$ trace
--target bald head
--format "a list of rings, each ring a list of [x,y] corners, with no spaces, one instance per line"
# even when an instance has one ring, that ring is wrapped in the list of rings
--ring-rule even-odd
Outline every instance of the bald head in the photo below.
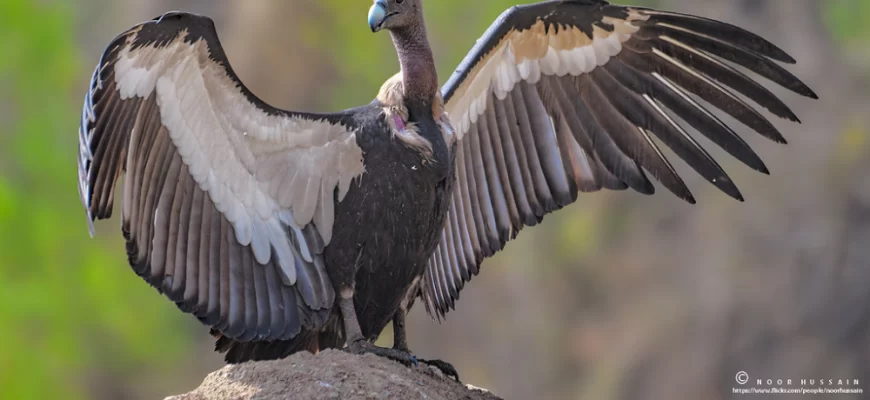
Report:
[[[422,0],[376,0],[370,10],[368,16],[368,23],[373,32],[375,32],[385,29],[393,31],[412,27],[421,23],[422,9]]]

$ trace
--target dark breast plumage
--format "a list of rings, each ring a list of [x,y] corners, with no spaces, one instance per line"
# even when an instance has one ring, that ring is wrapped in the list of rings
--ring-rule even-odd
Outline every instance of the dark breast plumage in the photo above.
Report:
[[[366,336],[376,336],[392,318],[394,311],[414,279],[422,275],[428,259],[437,245],[448,207],[453,178],[453,163],[440,129],[431,115],[411,113],[409,121],[416,126],[417,133],[432,143],[433,155],[428,155],[396,138],[383,110],[384,104],[374,105],[360,128],[357,139],[364,156],[366,170],[352,187],[343,201],[336,204],[336,219],[333,240],[325,250],[325,259],[335,285],[355,284],[354,299],[362,330]]]

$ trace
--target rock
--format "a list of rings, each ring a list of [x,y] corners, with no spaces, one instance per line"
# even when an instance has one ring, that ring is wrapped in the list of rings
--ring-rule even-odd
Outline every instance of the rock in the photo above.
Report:
[[[297,353],[283,360],[255,362],[227,366],[208,375],[199,388],[186,394],[169,397],[165,400],[225,400],[320,399],[410,399],[433,400],[449,399],[476,400],[500,400],[500,398],[485,390],[469,385],[461,384],[421,364],[418,368],[408,368],[398,363],[372,355],[359,356],[336,350],[326,350],[315,355],[305,352]]]

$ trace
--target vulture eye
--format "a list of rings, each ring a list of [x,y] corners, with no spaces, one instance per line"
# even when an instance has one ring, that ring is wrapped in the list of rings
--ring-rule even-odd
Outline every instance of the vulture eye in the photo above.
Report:
[[[395,0],[396,4],[400,4],[404,3],[404,0]]]

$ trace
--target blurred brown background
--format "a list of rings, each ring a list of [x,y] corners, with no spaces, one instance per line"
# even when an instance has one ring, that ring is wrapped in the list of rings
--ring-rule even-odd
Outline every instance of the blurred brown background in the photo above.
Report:
[[[870,167],[867,86],[870,2],[862,0],[639,0],[634,3],[721,19],[763,35],[792,54],[799,64],[787,67],[816,90],[822,100],[814,101],[774,88],[803,120],[803,125],[774,121],[790,142],[788,146],[775,145],[737,124],[732,125],[760,153],[773,174],[768,177],[752,172],[702,140],[735,180],[748,201],[739,204],[721,194],[673,158],[699,202],[689,206],[662,189],[652,198],[628,192],[589,194],[535,228],[526,230],[502,254],[486,262],[444,323],[431,322],[420,304],[411,312],[410,347],[422,358],[442,358],[455,364],[464,380],[510,399],[731,399],[737,371],[746,371],[752,379],[860,379],[866,396],[870,396]],[[371,35],[366,25],[367,0],[112,0],[6,0],[0,3],[0,118],[0,344],[0,398],[154,399],[190,390],[221,363],[204,326],[182,313],[129,271],[116,220],[99,225],[97,239],[89,240],[75,185],[76,132],[81,101],[91,71],[110,38],[134,24],[175,8],[213,17],[233,66],[252,91],[278,107],[301,110],[332,110],[369,102],[382,82],[399,69],[387,34]],[[497,15],[516,1],[426,0],[430,35],[443,81]]]

